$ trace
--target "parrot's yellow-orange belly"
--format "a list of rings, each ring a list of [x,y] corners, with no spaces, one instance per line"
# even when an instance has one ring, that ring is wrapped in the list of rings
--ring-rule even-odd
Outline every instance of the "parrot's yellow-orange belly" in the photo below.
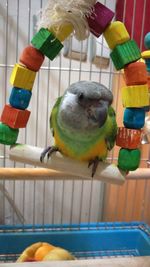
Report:
[[[93,159],[98,156],[99,158],[104,159],[107,157],[107,147],[105,141],[106,140],[100,140],[98,141],[92,146],[83,153],[80,153],[80,150],[78,154],[76,153],[63,142],[55,132],[55,144],[60,150],[63,154],[69,157],[82,161],[88,161],[92,159]]]

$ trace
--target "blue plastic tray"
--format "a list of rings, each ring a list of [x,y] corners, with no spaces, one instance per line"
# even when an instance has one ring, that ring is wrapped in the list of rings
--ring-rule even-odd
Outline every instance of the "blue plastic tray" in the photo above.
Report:
[[[48,242],[60,247],[67,249],[79,259],[108,257],[129,256],[146,256],[150,255],[150,230],[149,226],[141,222],[135,222],[131,223],[100,223],[96,224],[66,225],[43,225],[45,226],[39,225],[34,226],[30,225],[22,227],[18,226],[0,226],[0,261],[15,261],[19,254],[28,246],[36,242]]]

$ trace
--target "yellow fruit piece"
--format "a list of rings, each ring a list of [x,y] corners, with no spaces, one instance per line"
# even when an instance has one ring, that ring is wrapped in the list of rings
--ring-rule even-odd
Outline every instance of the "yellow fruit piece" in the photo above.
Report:
[[[49,31],[53,33],[60,42],[63,42],[73,31],[73,25],[70,23],[67,23],[63,24],[59,26],[56,25],[55,27],[55,25],[50,27]]]
[[[34,255],[37,249],[42,246],[43,243],[42,242],[39,242],[35,243],[25,249],[17,260],[17,262],[25,262],[29,259],[33,259],[34,257]]]
[[[36,75],[36,72],[30,70],[26,68],[19,64],[15,64],[15,65],[12,72],[10,79],[10,83],[15,87],[24,88],[22,89],[32,90],[32,89]]]
[[[75,257],[70,253],[66,250],[58,247],[55,248],[48,253],[44,258],[43,261],[52,261],[59,260],[57,261],[64,260],[75,260]]]
[[[149,104],[149,99],[148,86],[146,83],[145,85],[129,86],[123,87],[122,90],[122,98],[123,106],[126,107],[139,107],[148,106]]]
[[[141,54],[141,56],[143,59],[150,58],[150,50],[145,50],[147,51],[143,51]]]
[[[131,39],[128,32],[125,26],[122,22],[118,21],[116,21],[111,23],[110,23],[108,27],[106,29],[103,34],[108,45],[111,50],[113,50],[116,46],[116,45],[125,43],[126,42]]]
[[[36,250],[34,257],[35,261],[42,261],[45,256],[53,249],[55,248],[55,247],[49,244],[44,244]]]

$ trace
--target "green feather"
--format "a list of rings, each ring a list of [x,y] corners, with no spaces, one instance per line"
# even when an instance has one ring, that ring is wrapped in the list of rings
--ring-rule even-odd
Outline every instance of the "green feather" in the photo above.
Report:
[[[108,129],[108,132],[105,139],[106,141],[108,150],[111,150],[114,146],[116,138],[117,130],[116,115],[114,110],[113,107],[109,107],[108,111],[108,115],[110,119],[107,124],[108,124],[107,128],[108,127],[107,131]]]

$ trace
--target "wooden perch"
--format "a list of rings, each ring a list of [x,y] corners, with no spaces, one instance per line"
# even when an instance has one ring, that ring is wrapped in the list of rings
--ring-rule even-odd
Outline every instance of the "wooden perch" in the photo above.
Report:
[[[27,145],[18,144],[10,148],[10,159],[16,161],[28,164],[39,166],[44,168],[48,168],[62,173],[61,177],[63,177],[63,179],[70,179],[69,175],[71,175],[73,179],[86,179],[91,180],[91,168],[88,168],[88,166],[87,162],[82,162],[76,161],[61,155],[60,153],[53,153],[49,160],[45,159],[43,163],[40,162],[40,156],[43,150],[42,148],[35,147]],[[125,178],[123,173],[113,164],[111,164],[100,162],[97,169],[96,174],[95,174],[93,179],[120,185],[124,183],[125,182]],[[55,179],[60,179],[60,178],[59,174],[58,177],[56,174]],[[48,177],[52,179],[55,177]]]

